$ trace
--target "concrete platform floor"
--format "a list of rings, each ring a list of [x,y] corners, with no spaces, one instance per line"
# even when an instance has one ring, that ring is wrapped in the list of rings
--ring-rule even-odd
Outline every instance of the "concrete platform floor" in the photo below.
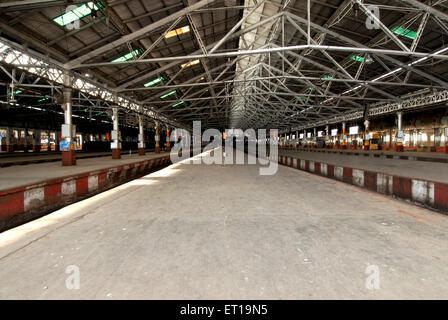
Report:
[[[448,216],[443,215],[349,185],[282,166],[274,176],[259,176],[257,165],[188,165],[179,163],[60,210],[40,219],[0,234],[0,299],[296,299],[359,299],[448,299],[448,232]],[[73,273],[66,274],[66,267],[73,265],[79,267],[80,289],[68,290],[65,282]],[[369,266],[379,267],[379,290],[368,290],[365,285]]]
[[[448,183],[448,163],[442,163],[419,161],[414,161],[395,159],[386,159],[330,153],[324,153],[303,151],[279,150],[279,155],[286,155],[306,160],[311,160],[339,166],[345,166],[360,169],[369,170],[392,175],[398,175],[418,179],[444,183]]]
[[[73,166],[62,166],[62,162],[51,162],[25,165],[23,166],[13,166],[4,168],[0,168],[0,191],[19,187],[57,178],[103,169],[115,166],[119,166],[140,161],[156,158],[168,154],[164,152],[157,154],[152,152],[146,153],[143,157],[137,154],[123,155],[121,159],[113,159],[110,157],[106,157],[83,159],[77,159],[77,165]]]

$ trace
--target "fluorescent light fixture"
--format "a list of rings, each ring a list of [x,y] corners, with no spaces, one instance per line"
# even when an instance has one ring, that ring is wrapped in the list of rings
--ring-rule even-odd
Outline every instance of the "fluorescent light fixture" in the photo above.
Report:
[[[179,35],[190,32],[190,26],[186,26],[173,30],[169,31],[165,36],[166,39],[173,37],[177,35]]]
[[[397,26],[393,26],[390,30],[394,32],[395,34],[403,36],[413,40],[416,38],[417,34],[418,33],[412,30]]]
[[[20,90],[16,90],[15,89],[14,94],[20,94],[23,92]],[[8,95],[11,95],[11,93],[8,93]]]
[[[322,79],[333,79],[335,78],[329,75],[322,75]]]
[[[181,101],[177,103],[172,106],[173,108],[178,106],[184,103],[184,101]]]
[[[176,90],[174,90],[172,91],[167,93],[159,97],[162,99],[163,99],[176,93]]]
[[[182,64],[181,66],[182,68],[187,67],[198,64],[200,60],[198,59],[196,60],[194,60],[187,63]]]
[[[94,2],[89,2],[78,6],[78,7],[52,19],[54,22],[61,26],[65,26],[86,16],[91,14],[93,10],[94,11],[98,11],[101,6],[102,8],[101,4],[97,2],[98,5],[94,4]]]
[[[145,84],[144,83],[144,87],[148,87],[153,86],[158,84],[164,80],[164,77],[160,77],[155,79],[154,79],[151,81]]]
[[[36,102],[41,102],[51,99],[49,97],[45,97],[40,99]]]

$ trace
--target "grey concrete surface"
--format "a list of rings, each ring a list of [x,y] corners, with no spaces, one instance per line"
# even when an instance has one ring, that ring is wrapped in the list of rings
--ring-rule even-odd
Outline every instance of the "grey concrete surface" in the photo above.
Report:
[[[62,209],[40,219],[0,234],[0,299],[269,299],[448,299],[448,275],[445,270],[448,263],[448,217],[359,188],[283,166],[272,176],[260,176],[256,165],[188,165],[179,163]],[[367,290],[366,285],[366,268],[372,265],[379,267],[379,290]],[[73,275],[64,273],[71,264],[80,268],[80,289],[67,290],[66,279]]]
[[[73,166],[62,166],[62,162],[52,162],[26,165],[22,166],[13,166],[4,168],[0,168],[0,190],[5,190],[19,187],[43,181],[97,170],[113,167],[146,160],[168,155],[168,153],[164,153],[156,154],[152,152],[142,156],[138,156],[138,154],[122,155],[122,159],[113,159],[110,157],[105,157],[85,159],[77,159],[77,165]]]
[[[414,161],[393,159],[370,158],[370,157],[325,153],[320,153],[303,151],[279,150],[279,155],[285,155],[294,156],[301,159],[310,160],[336,165],[368,170],[394,175],[444,183],[448,183],[448,163],[439,163],[420,161]]]

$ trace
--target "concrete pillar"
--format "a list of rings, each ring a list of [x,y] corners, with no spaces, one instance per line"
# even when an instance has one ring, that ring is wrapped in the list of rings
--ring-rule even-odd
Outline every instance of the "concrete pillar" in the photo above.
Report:
[[[155,127],[155,153],[160,153],[160,146],[159,141],[160,143],[159,127],[159,124],[156,120]]]
[[[347,148],[346,141],[346,122],[343,122],[342,125],[342,149],[346,149]]]
[[[167,125],[166,134],[166,152],[170,152],[170,131]]]
[[[401,112],[397,112],[397,127],[396,146],[396,151],[399,152],[403,152],[404,150],[403,141],[404,143],[404,135],[402,129],[402,112],[400,111]]]
[[[119,111],[119,107],[116,105],[112,107],[113,115],[112,117],[113,121],[113,129],[111,133],[111,140],[112,159],[120,159],[121,157],[121,139],[119,129],[118,115]]]
[[[144,135],[144,131],[143,118],[140,114],[138,118],[139,123],[139,127],[138,144],[138,151],[140,156],[145,155],[145,150]]]
[[[41,130],[34,130],[33,145],[33,152],[40,152],[41,148]]]
[[[369,150],[370,148],[370,142],[369,125],[370,124],[369,120],[365,120],[364,123],[365,127],[364,144],[364,150]]]
[[[330,145],[330,140],[329,129],[329,125],[326,125],[325,130],[325,148],[328,148]]]
[[[69,86],[71,85],[70,77],[67,75],[65,75],[65,81],[66,88],[64,88],[64,100],[63,105],[65,122],[62,126],[62,136],[60,148],[62,152],[62,165],[67,166],[76,165],[76,149],[74,136],[75,136],[76,129],[72,122],[72,90]],[[51,151],[50,136],[50,132],[48,132],[48,150]]]

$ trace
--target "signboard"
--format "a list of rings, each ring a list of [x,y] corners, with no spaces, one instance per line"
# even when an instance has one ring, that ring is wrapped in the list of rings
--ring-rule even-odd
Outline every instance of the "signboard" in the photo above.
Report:
[[[66,141],[60,141],[60,151],[70,151],[70,142]]]
[[[355,127],[350,127],[349,130],[350,135],[355,135],[359,133],[359,126],[353,126]]]

